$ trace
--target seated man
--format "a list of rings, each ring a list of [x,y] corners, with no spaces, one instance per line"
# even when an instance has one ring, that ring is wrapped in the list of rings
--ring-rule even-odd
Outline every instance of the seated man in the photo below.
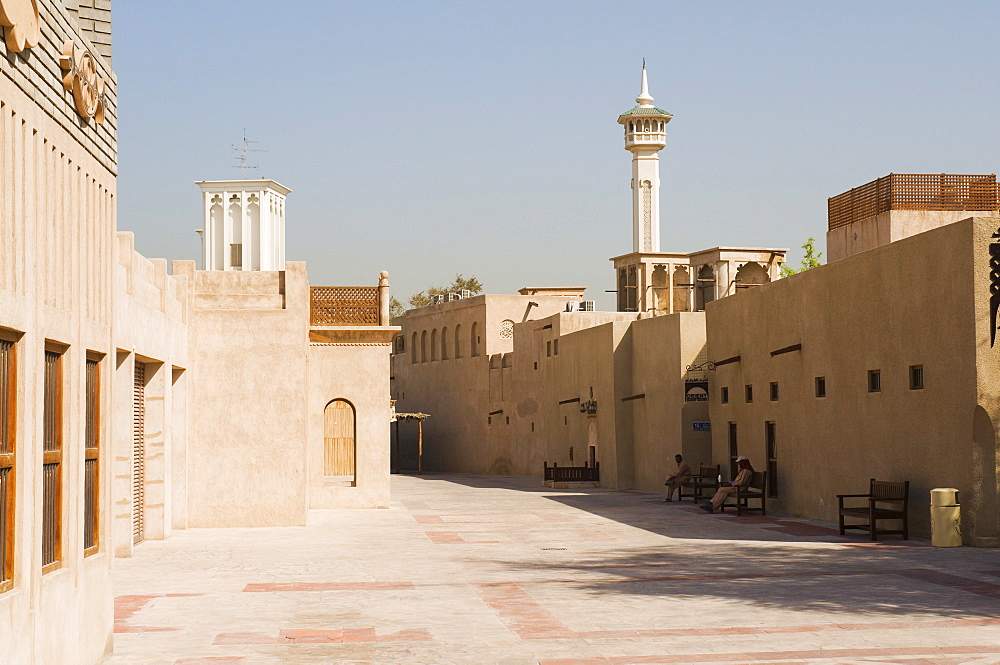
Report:
[[[674,456],[678,469],[672,474],[667,476],[665,484],[667,487],[665,501],[669,502],[673,500],[672,497],[675,489],[679,491],[680,486],[690,483],[692,475],[689,465],[683,461],[682,455],[678,454]]]
[[[751,483],[754,470],[747,457],[741,455],[737,457],[736,461],[739,467],[739,471],[735,479],[731,482],[723,483],[711,500],[700,507],[710,513],[712,513],[722,505],[729,496],[733,496],[737,494],[737,488],[745,489]]]

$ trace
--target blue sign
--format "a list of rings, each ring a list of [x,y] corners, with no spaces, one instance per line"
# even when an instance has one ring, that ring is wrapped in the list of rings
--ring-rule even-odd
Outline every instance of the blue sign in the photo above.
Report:
[[[696,421],[692,423],[693,431],[711,431],[710,422],[704,421]]]

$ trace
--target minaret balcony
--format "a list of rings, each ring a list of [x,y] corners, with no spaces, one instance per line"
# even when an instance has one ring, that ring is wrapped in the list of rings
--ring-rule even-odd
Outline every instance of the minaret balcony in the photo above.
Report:
[[[654,145],[659,144],[665,147],[666,137],[665,133],[636,133],[626,135],[626,147],[637,145]]]

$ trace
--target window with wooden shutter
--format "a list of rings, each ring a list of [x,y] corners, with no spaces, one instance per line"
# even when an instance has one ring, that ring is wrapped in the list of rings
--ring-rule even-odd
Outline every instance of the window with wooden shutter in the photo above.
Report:
[[[16,383],[15,379],[14,346],[12,341],[0,339],[0,593],[13,588],[14,520],[14,490],[16,453],[14,436]]]
[[[145,415],[144,403],[145,367],[143,363],[136,362],[134,370],[133,415],[132,505],[133,545],[144,540],[144,523],[145,447],[144,443],[145,435],[144,427]]]
[[[99,456],[100,434],[100,386],[99,361],[92,359],[86,359],[86,382],[85,391],[86,411],[84,465],[84,504],[83,508],[84,522],[84,556],[96,553],[99,549]]]
[[[43,507],[42,534],[42,555],[43,573],[58,568],[61,560],[62,510],[62,417],[61,355],[59,352],[46,350],[44,356],[43,421]]]
[[[230,263],[232,267],[237,268],[242,267],[242,243],[235,243],[230,245]]]
[[[348,401],[338,399],[331,402],[326,406],[324,413],[324,475],[351,481],[355,480],[356,459],[355,430],[355,409]]]

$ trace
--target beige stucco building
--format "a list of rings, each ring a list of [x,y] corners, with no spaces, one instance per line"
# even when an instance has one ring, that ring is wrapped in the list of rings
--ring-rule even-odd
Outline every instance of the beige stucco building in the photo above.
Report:
[[[310,508],[386,508],[389,498],[389,348],[397,329],[388,326],[388,273],[382,273],[377,286],[319,287],[309,285],[305,263],[284,260],[285,198],[290,190],[272,181],[201,182],[213,264],[196,271],[194,262],[148,259],[135,251],[133,235],[116,229],[116,80],[111,68],[111,3],[107,0],[0,0],[0,255],[0,663],[66,665],[95,663],[113,649],[113,557],[130,556],[143,541],[169,537],[173,530],[191,527],[302,525]],[[225,217],[215,208],[226,195]]]

